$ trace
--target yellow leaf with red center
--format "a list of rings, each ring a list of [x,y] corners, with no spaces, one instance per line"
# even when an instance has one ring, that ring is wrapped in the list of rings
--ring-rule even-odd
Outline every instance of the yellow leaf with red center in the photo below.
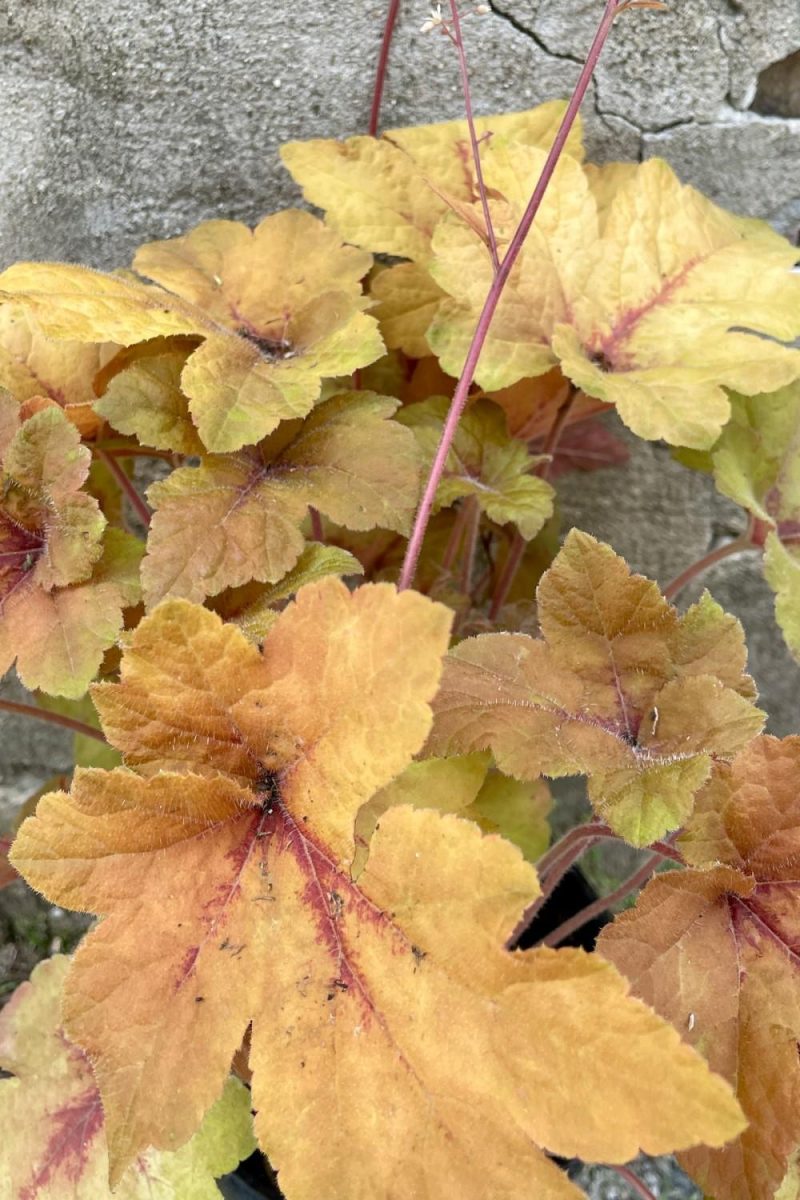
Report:
[[[303,590],[273,625],[260,653],[238,630],[186,601],[167,601],[141,623],[124,649],[120,684],[99,685],[93,693],[107,736],[125,754],[126,770],[77,772],[72,793],[47,796],[17,836],[12,859],[29,880],[56,901],[104,914],[75,957],[64,994],[66,1029],[91,1058],[104,1102],[113,1182],[147,1145],[172,1149],[187,1140],[219,1093],[248,1025],[257,1134],[289,1200],[453,1194],[483,1200],[489,1184],[496,1195],[577,1198],[576,1189],[541,1150],[625,1162],[642,1146],[654,1153],[703,1141],[719,1145],[742,1128],[730,1091],[668,1025],[626,994],[622,978],[608,965],[577,951],[508,952],[503,944],[538,889],[535,871],[510,844],[455,816],[401,806],[383,815],[359,882],[353,881],[354,821],[363,804],[407,767],[427,735],[450,624],[448,611],[414,592],[367,584],[353,593],[329,578]]]
[[[300,527],[310,504],[355,531],[382,527],[407,531],[417,501],[420,457],[412,434],[390,419],[398,401],[366,392],[340,394],[320,404],[305,421],[287,422],[261,445],[226,456],[208,456],[196,467],[182,467],[149,489],[148,498],[154,508],[142,576],[146,601],[151,605],[169,594],[197,600],[252,581],[275,583],[294,567],[305,545]]]
[[[590,178],[576,162],[562,157],[500,302],[477,368],[476,379],[487,391],[506,388],[525,376],[542,374],[556,365],[589,395],[616,406],[624,422],[640,436],[700,449],[711,447],[731,414],[725,388],[751,394],[777,389],[800,377],[800,351],[787,344],[800,334],[800,279],[793,272],[796,249],[764,226],[728,214],[679,181],[666,164],[654,159],[622,172],[612,168],[603,185],[603,167]],[[449,294],[425,336],[447,371],[458,376],[493,275],[488,250],[461,219],[442,219],[433,236],[432,277]],[[497,138],[486,148],[486,177],[498,236],[504,244],[511,235],[544,162],[542,152]]]
[[[327,220],[346,240],[375,252],[426,262],[431,256],[431,237],[438,221],[455,206],[457,211],[479,199],[466,121],[456,121],[387,131],[380,138],[354,137],[341,141],[322,139],[288,143],[281,148],[281,158],[309,201],[326,211]],[[484,147],[500,134],[522,145],[550,148],[566,106],[558,100],[525,112],[475,118],[475,127]],[[568,139],[568,153],[581,155],[581,131],[577,122]],[[483,219],[477,216],[475,224],[480,228]]]
[[[55,342],[43,336],[30,316],[11,305],[0,306],[0,386],[8,389],[20,403],[42,397],[56,401],[84,438],[94,438],[101,424],[92,408],[95,398],[94,381],[99,371],[115,354],[117,347],[111,343],[88,345],[78,342]]]
[[[254,231],[235,222],[208,221],[184,237],[142,246],[135,259],[137,269],[164,287],[148,286],[128,277],[105,275],[80,267],[55,264],[18,263],[0,275],[0,297],[30,310],[46,337],[89,342],[113,340],[125,346],[176,335],[203,338],[182,369],[181,386],[189,401],[190,415],[207,450],[225,453],[262,440],[283,420],[305,416],[319,399],[323,378],[345,375],[379,358],[384,349],[375,320],[365,314],[361,280],[371,266],[371,256],[346,245],[311,214],[290,210],[265,218]]]
[[[796,1051],[800,1032],[800,885],[797,868],[800,857],[800,806],[797,782],[800,771],[800,737],[756,739],[699,794],[694,814],[678,845],[692,870],[668,873],[649,883],[634,909],[622,915],[602,933],[598,949],[630,977],[635,991],[656,1008],[735,1088],[750,1125],[734,1143],[722,1149],[692,1150],[679,1158],[707,1194],[739,1200],[769,1200],[793,1167],[800,1144],[800,1068]]]
[[[232,1169],[253,1150],[247,1090],[232,1078],[191,1141],[174,1154],[146,1150],[120,1178],[113,1195],[108,1184],[108,1156],[101,1099],[86,1055],[66,1038],[61,1023],[62,988],[69,966],[68,958],[57,956],[37,965],[29,983],[22,983],[0,1015],[0,1067],[14,1076],[0,1081],[0,1101],[3,1107],[5,1136],[3,1181],[12,1189],[3,1195],[21,1200],[113,1200],[182,1200],[219,1200],[216,1177]]]
[[[467,408],[459,423],[445,464],[443,476],[436,495],[436,507],[448,507],[460,499],[474,497],[480,508],[490,519],[502,524],[514,521],[525,540],[533,539],[552,514],[554,491],[547,482],[531,473],[541,460],[530,455],[525,444],[507,434],[503,417],[497,406],[486,400],[477,400]],[[435,397],[429,400],[404,407],[397,418],[414,432],[423,455],[424,463],[429,470],[441,439],[443,427],[450,406],[447,398]]]
[[[491,749],[501,770],[519,780],[585,774],[594,809],[622,836],[636,845],[646,845],[687,820],[696,794],[716,763],[729,758],[761,730],[764,715],[752,705],[753,683],[744,673],[745,653],[742,627],[707,596],[681,618],[652,582],[633,574],[611,549],[574,530],[536,590],[542,638],[496,632],[465,640],[450,653],[435,706],[436,722],[428,748],[433,755]]]

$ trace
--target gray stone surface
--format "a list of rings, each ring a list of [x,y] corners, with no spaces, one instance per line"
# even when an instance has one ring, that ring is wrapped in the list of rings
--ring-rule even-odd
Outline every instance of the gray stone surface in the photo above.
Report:
[[[351,133],[365,128],[385,5],[382,0],[344,0],[336,6],[312,0],[299,7],[289,0],[185,0],[60,0],[56,20],[49,0],[6,0],[0,8],[0,81],[5,99],[0,145],[0,266],[22,257],[72,259],[106,267],[125,263],[139,241],[177,233],[206,217],[222,215],[251,220],[296,199],[296,191],[277,161],[277,145],[288,138]],[[668,13],[628,12],[619,18],[586,105],[589,150],[600,159],[664,152],[690,178],[744,211],[780,215],[800,193],[797,169],[798,124],[777,118],[741,127],[733,118],[753,101],[759,73],[800,47],[800,7],[792,0],[673,0]],[[518,109],[569,92],[600,10],[600,0],[494,0],[490,15],[465,21],[477,111]],[[445,39],[418,33],[428,6],[418,0],[403,2],[386,89],[385,123],[400,124],[460,116],[462,104],[454,54]]]

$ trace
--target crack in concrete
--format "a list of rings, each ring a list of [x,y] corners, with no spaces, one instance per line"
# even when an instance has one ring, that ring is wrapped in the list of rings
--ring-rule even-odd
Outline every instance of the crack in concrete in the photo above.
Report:
[[[549,47],[536,30],[525,25],[516,17],[500,8],[496,0],[488,0],[489,7],[493,14],[506,22],[519,33],[531,40],[546,55],[556,60],[569,62],[581,67],[584,61],[583,57],[557,52]]]

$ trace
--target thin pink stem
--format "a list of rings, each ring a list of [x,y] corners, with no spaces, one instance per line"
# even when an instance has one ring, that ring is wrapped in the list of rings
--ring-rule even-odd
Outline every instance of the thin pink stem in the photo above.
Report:
[[[389,57],[391,43],[400,7],[400,0],[390,0],[386,18],[376,71],[368,130],[370,136],[377,136],[380,119],[380,113]]]
[[[628,1167],[620,1165],[614,1165],[613,1169],[620,1175],[639,1196],[643,1200],[656,1200],[653,1194],[647,1187]]]
[[[543,939],[541,944],[552,947],[556,946],[577,930],[640,887],[649,879],[664,858],[660,852],[656,852],[647,859],[637,871],[606,896],[599,898],[563,922]]]
[[[309,512],[311,524],[312,537],[315,542],[324,543],[325,539],[323,525],[321,516],[318,510],[312,506],[309,506]]]
[[[103,451],[114,459],[132,457],[139,457],[159,459],[172,463],[176,456],[173,452],[166,451],[150,450],[139,447],[127,446],[121,447],[102,447]],[[102,448],[95,446],[96,451]]]
[[[145,528],[149,527],[151,516],[150,510],[145,502],[139,494],[129,477],[114,457],[100,447],[95,447],[95,454],[99,460],[103,462],[114,477],[120,488],[127,497],[140,519]]]
[[[702,557],[688,567],[668,584],[663,590],[663,594],[667,600],[673,600],[688,584],[715,564],[731,556],[750,550],[759,548],[752,543],[748,534],[744,534],[732,541],[722,545]]]
[[[489,612],[489,619],[494,621],[505,603],[525,554],[527,542],[518,531],[516,531],[493,596]],[[543,479],[547,480],[553,463],[553,459],[568,419],[577,392],[576,388],[571,388],[569,393],[557,411],[542,451],[548,458],[537,473]]]
[[[452,23],[452,40],[457,50],[466,117],[469,133],[477,185],[487,232],[490,253],[495,273],[499,271],[500,265],[497,242],[491,216],[480,156],[480,148],[475,127],[466,54],[458,8],[457,0],[450,0]]]
[[[577,115],[619,6],[619,0],[606,0],[605,10],[561,124],[528,204],[487,294],[450,407],[439,446],[424,490],[408,545],[398,584],[400,591],[412,584],[437,490],[457,427],[466,404],[480,356],[502,293],[542,201]]]
[[[449,538],[440,564],[443,571],[449,572],[453,566],[463,537],[467,519],[467,509],[466,504],[462,503],[455,517]]]
[[[512,946],[529,926],[568,870],[598,840],[617,839],[618,835],[603,822],[587,822],[568,831],[534,864],[541,883],[542,892],[522,914],[506,945]],[[684,866],[684,862],[680,854],[668,840],[652,842],[651,849],[662,858],[668,858]]]
[[[107,740],[101,731],[85,723],[67,716],[34,706],[4,699],[0,699],[0,710],[6,711],[58,725],[70,730],[75,733],[95,739],[105,744]]]
[[[471,595],[472,580],[480,525],[481,512],[477,498],[473,496],[464,501],[467,512],[465,542],[462,557],[460,577],[460,592],[467,596]]]

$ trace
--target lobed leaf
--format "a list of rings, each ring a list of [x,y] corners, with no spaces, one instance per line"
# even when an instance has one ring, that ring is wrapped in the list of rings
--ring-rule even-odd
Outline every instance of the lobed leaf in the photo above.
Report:
[[[275,583],[294,567],[305,545],[300,526],[310,504],[352,529],[365,530],[380,526],[406,532],[413,514],[419,486],[419,457],[413,437],[390,418],[398,402],[365,391],[340,394],[322,403],[304,422],[285,422],[272,438],[238,454],[205,457],[198,467],[182,467],[147,491],[154,510],[142,572],[145,599],[150,607],[169,594],[197,600],[249,582]]]
[[[502,389],[527,376],[545,373],[556,364],[583,391],[603,402],[615,404],[623,421],[640,436],[698,449],[710,448],[731,414],[726,388],[751,394],[783,387],[800,376],[800,351],[788,345],[800,332],[800,279],[792,272],[797,250],[759,224],[741,221],[682,184],[664,162],[654,159],[621,171],[615,166],[595,170],[590,178],[574,160],[562,158],[502,297],[477,369],[477,381],[487,390]],[[453,216],[439,222],[433,237],[432,277],[449,294],[425,336],[447,372],[458,375],[493,273],[488,252],[463,221]],[[511,234],[543,163],[543,152],[498,138],[486,150],[486,175],[498,237],[504,242]]]
[[[12,857],[29,880],[56,901],[106,914],[76,955],[65,992],[66,1029],[92,1058],[105,1108],[113,1183],[148,1144],[171,1149],[189,1138],[220,1091],[248,1025],[257,1135],[290,1200],[455,1193],[466,1199],[485,1197],[487,1177],[497,1195],[522,1196],[533,1186],[548,1197],[576,1197],[576,1190],[543,1151],[626,1162],[641,1145],[653,1153],[703,1141],[718,1145],[741,1130],[741,1116],[730,1092],[664,1022],[626,995],[623,980],[610,965],[577,951],[508,952],[503,944],[538,888],[535,872],[510,843],[452,815],[400,806],[382,815],[359,881],[353,880],[354,823],[363,805],[407,768],[427,735],[450,624],[448,611],[413,592],[368,584],[351,593],[334,579],[305,587],[268,632],[262,653],[212,613],[183,601],[168,601],[143,620],[125,648],[120,683],[93,689],[106,734],[125,755],[126,770],[77,772],[72,793],[47,796],[19,832]]]
[[[53,402],[22,421],[26,411],[7,395],[0,403],[6,412],[6,444],[2,459],[3,485],[0,500],[0,671],[6,671],[16,660],[19,677],[27,687],[73,698],[82,695],[98,668],[104,652],[121,629],[123,604],[135,602],[138,589],[139,542],[118,531],[105,530],[106,522],[95,499],[80,489],[89,471],[90,452],[80,444],[79,431]]]
[[[41,1200],[112,1200],[149,1200],[156,1195],[163,1200],[217,1200],[216,1176],[233,1169],[253,1148],[247,1090],[231,1078],[192,1139],[174,1154],[145,1150],[127,1170],[112,1193],[108,1184],[108,1159],[102,1103],[86,1056],[65,1037],[60,1018],[62,991],[69,964],[68,958],[57,956],[36,966],[30,981],[21,985],[0,1015],[0,1066],[15,1076],[0,1081],[7,1137],[3,1176],[10,1189],[8,1196]]]
[[[611,549],[574,530],[536,590],[542,638],[494,633],[465,640],[450,653],[435,706],[436,722],[428,747],[432,754],[465,753],[490,748],[501,770],[519,780],[586,774],[593,807],[622,836],[635,845],[646,845],[683,824],[693,808],[694,796],[718,761],[729,758],[761,730],[764,715],[752,705],[753,683],[744,673],[745,651],[741,627],[707,596],[681,618],[650,581],[633,574]]]
[[[0,274],[0,300],[8,300],[32,313],[43,333],[50,338],[90,342],[112,340],[126,346],[172,336],[203,339],[182,367],[181,384],[193,422],[206,448],[219,454],[259,442],[283,420],[304,417],[319,399],[323,377],[346,375],[381,356],[384,347],[374,320],[362,311],[361,279],[371,264],[370,256],[345,245],[309,213],[289,210],[267,217],[252,231],[236,222],[207,221],[185,236],[141,247],[134,266],[163,287],[145,285],[132,276],[108,275],[69,265],[20,263]]]
[[[353,137],[342,141],[319,139],[284,144],[281,148],[282,160],[311,203],[326,210],[327,220],[345,240],[374,251],[425,263],[431,256],[430,240],[437,222],[455,205],[470,204],[478,199],[466,121],[451,122],[386,131],[381,138]],[[564,112],[563,101],[545,103],[528,112],[476,118],[475,125],[479,137],[506,136],[521,144],[550,148]],[[577,122],[568,141],[569,153],[581,154],[581,132]]]
[[[436,497],[436,507],[447,507],[465,497],[474,496],[483,512],[491,519],[501,524],[513,521],[526,541],[535,537],[553,513],[553,489],[546,481],[529,473],[543,460],[529,454],[524,444],[507,433],[502,415],[495,405],[485,400],[477,400],[467,408],[457,428]],[[444,397],[435,397],[429,400],[406,406],[399,412],[398,419],[413,431],[422,452],[424,468],[428,471],[436,454],[450,402]]]
[[[800,760],[800,738],[761,737],[750,744],[704,788],[679,846],[692,870],[662,875],[646,886],[634,910],[626,912],[601,934],[598,949],[630,978],[635,990],[681,1031],[685,1041],[699,1048],[714,1069],[734,1084],[749,1127],[729,1147],[683,1152],[680,1161],[708,1194],[729,1196],[733,1200],[767,1200],[793,1172],[800,1143],[800,1074],[796,1047],[800,1032],[800,980],[797,931],[800,920],[800,815],[796,783]]]

